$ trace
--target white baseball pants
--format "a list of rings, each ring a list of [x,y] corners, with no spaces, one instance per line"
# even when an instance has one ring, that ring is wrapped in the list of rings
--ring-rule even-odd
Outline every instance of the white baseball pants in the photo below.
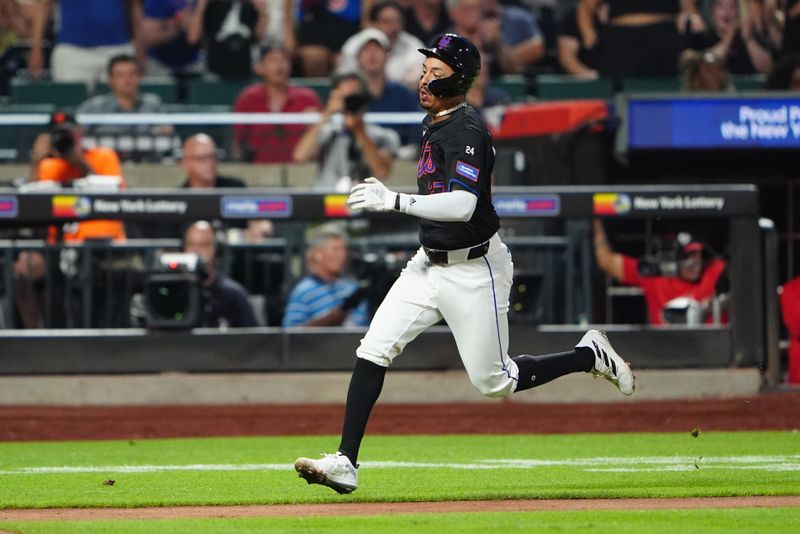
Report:
[[[387,368],[410,342],[426,329],[444,318],[453,333],[460,356],[472,383],[482,394],[491,397],[508,397],[517,387],[518,367],[508,356],[508,318],[509,298],[513,274],[511,253],[496,233],[491,239],[488,253],[480,258],[447,265],[431,265],[424,251],[421,247],[403,270],[374,315],[372,322],[357,351],[357,356]]]

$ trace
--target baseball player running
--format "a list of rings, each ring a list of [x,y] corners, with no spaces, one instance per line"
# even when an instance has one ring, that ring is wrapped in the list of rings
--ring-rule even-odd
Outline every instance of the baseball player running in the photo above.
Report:
[[[540,385],[572,372],[589,372],[606,378],[626,396],[634,393],[634,377],[627,363],[615,352],[603,331],[589,330],[572,351],[538,356],[524,355],[509,358],[507,317],[513,270],[511,254],[498,235],[499,221],[491,200],[491,177],[494,161],[492,139],[477,112],[467,104],[464,97],[480,71],[480,53],[470,41],[453,33],[438,36],[433,47],[419,50],[425,56],[418,94],[421,107],[426,111],[418,168],[419,194],[404,194],[391,191],[373,177],[353,187],[347,202],[353,210],[396,211],[419,217],[421,249],[413,256],[380,305],[359,348],[347,396],[341,441],[336,454],[324,454],[321,459],[298,458],[294,468],[307,482],[326,485],[340,493],[350,493],[357,488],[358,453],[370,412],[379,397],[387,368],[411,340],[444,317],[452,332],[460,355],[472,384],[485,396],[501,398]]]

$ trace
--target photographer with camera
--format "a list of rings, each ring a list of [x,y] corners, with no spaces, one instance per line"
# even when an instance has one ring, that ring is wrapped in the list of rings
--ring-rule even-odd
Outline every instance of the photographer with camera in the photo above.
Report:
[[[359,183],[369,176],[374,176],[384,181],[389,177],[396,153],[400,146],[399,136],[393,130],[365,122],[363,118],[370,100],[365,80],[356,72],[345,72],[333,78],[332,87],[321,121],[307,130],[294,148],[293,159],[297,162],[307,162],[317,158],[320,167],[315,181],[315,188],[349,191],[351,184]]]
[[[197,221],[188,227],[184,235],[183,249],[185,253],[197,254],[200,262],[200,281],[201,293],[199,315],[195,326],[213,328],[236,327],[257,327],[258,322],[248,298],[248,293],[242,285],[220,272],[217,265],[219,244],[214,226],[207,221]]]
[[[347,234],[335,223],[327,223],[312,232],[307,253],[307,273],[295,286],[289,296],[285,311],[282,325],[286,327],[303,326],[367,326],[370,320],[366,298],[366,287],[345,273],[345,267],[348,261]]]
[[[104,148],[83,149],[81,145],[82,131],[72,115],[60,111],[52,115],[47,131],[36,137],[31,153],[31,166],[29,174],[29,183],[21,185],[21,189],[35,189],[43,186],[49,189],[73,187],[80,180],[99,175],[110,177],[103,187],[124,188],[125,184],[119,158],[112,149]],[[67,318],[46,320],[43,310],[50,306],[44,302],[44,280],[48,271],[47,261],[40,251],[21,251],[14,263],[14,278],[15,296],[20,325],[25,328],[39,328],[56,326]],[[60,226],[52,225],[46,229],[46,239],[51,245],[59,242],[78,244],[90,239],[124,241],[126,236],[122,220],[91,220],[78,223],[71,221]]]
[[[716,321],[727,322],[727,316],[720,311],[726,298],[727,289],[726,262],[711,255],[710,250],[701,242],[685,234],[686,239],[678,241],[676,253],[666,261],[661,262],[627,256],[614,251],[609,242],[601,220],[594,220],[594,251],[598,267],[613,279],[625,285],[638,286],[643,290],[647,306],[650,324],[659,325],[670,323],[694,324],[711,323]]]

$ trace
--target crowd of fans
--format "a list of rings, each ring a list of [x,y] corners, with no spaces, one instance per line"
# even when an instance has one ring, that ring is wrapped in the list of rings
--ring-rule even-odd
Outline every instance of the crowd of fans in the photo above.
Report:
[[[568,0],[555,3],[536,0],[323,0],[55,0],[1,0],[0,5],[0,51],[5,79],[23,72],[35,78],[48,74],[54,81],[83,81],[92,86],[107,79],[107,63],[114,55],[127,54],[136,58],[143,75],[243,80],[262,74],[255,69],[264,47],[284,48],[290,60],[290,77],[328,77],[340,69],[357,68],[357,57],[371,34],[363,30],[378,30],[386,39],[386,77],[413,90],[420,70],[415,50],[446,30],[466,36],[478,45],[492,77],[508,74],[566,73],[581,77],[672,76],[678,73],[680,55],[686,50],[713,54],[732,74],[770,73],[780,59],[800,52],[800,6],[796,0],[663,0],[645,3],[620,0]],[[25,57],[20,57],[19,48],[27,48]]]
[[[388,179],[395,159],[419,143],[419,127],[365,123],[365,112],[419,112],[417,85],[422,67],[418,50],[446,30],[465,36],[478,46],[483,61],[480,77],[466,99],[479,110],[511,102],[508,94],[491,82],[516,74],[532,83],[540,74],[560,74],[578,79],[610,79],[618,89],[625,79],[639,77],[681,79],[684,91],[732,91],[734,75],[761,75],[770,90],[800,90],[800,0],[578,0],[554,2],[523,0],[0,0],[0,98],[7,98],[13,77],[85,83],[92,96],[74,109],[77,114],[162,113],[168,109],[158,95],[141,89],[143,80],[169,76],[184,90],[192,80],[241,82],[242,89],[226,106],[239,113],[318,113],[320,118],[316,124],[234,124],[228,145],[204,133],[182,137],[174,126],[159,124],[100,124],[79,128],[71,115],[57,114],[47,133],[40,135],[32,146],[29,181],[68,181],[91,175],[118,176],[124,188],[122,163],[144,152],[160,155],[174,154],[185,175],[185,188],[246,187],[244,180],[218,175],[219,156],[254,164],[317,162],[316,188],[342,191],[369,176]],[[346,275],[347,234],[327,227],[314,234],[307,252],[306,274],[290,295],[283,325],[367,324],[369,310],[355,292],[357,283]],[[651,323],[663,323],[665,302],[682,298],[702,281],[702,322],[712,320],[708,307],[726,265],[704,257],[702,244],[687,243],[680,251],[686,272],[667,280],[644,275],[635,260],[614,252],[600,223],[595,224],[595,251],[598,267],[620,283],[644,287]],[[14,264],[18,322],[29,328],[45,326],[41,282],[52,259],[33,250],[19,253]],[[245,290],[218,272],[211,226],[200,222],[189,228],[138,228],[142,237],[171,235],[184,238],[187,250],[197,249],[213,267],[205,288],[231,293],[231,302],[247,311]],[[96,221],[49,230],[44,238],[52,243],[102,239],[122,241],[128,237],[120,222]],[[269,221],[245,221],[235,230],[255,241],[273,235]],[[221,321],[251,327],[256,320],[249,312]],[[328,91],[322,95],[302,79],[325,79]],[[98,147],[112,137],[116,151]]]

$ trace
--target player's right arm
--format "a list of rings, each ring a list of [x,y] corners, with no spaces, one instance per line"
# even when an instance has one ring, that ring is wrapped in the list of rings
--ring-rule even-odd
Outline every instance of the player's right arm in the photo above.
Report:
[[[611,247],[601,221],[596,218],[593,223],[594,229],[594,247],[595,257],[598,267],[607,274],[616,280],[622,282],[624,278],[624,262],[623,255],[614,251]]]

